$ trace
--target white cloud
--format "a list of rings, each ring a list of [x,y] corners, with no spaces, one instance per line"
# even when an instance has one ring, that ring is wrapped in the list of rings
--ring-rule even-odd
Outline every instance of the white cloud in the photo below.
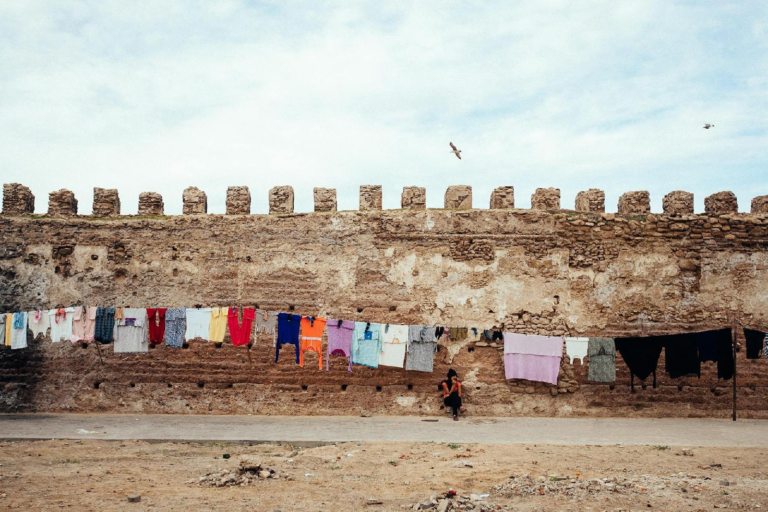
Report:
[[[384,207],[397,208],[402,185],[427,186],[429,206],[440,207],[447,184],[473,184],[476,207],[486,207],[493,186],[515,185],[518,206],[526,207],[536,186],[561,187],[564,207],[571,207],[577,191],[592,187],[605,188],[610,211],[623,191],[649,189],[657,212],[664,193],[678,189],[694,191],[700,210],[705,195],[723,189],[735,190],[745,210],[752,196],[768,192],[766,173],[768,130],[768,49],[765,38],[768,10],[763,3],[571,2],[370,4],[352,8],[346,2],[288,8],[282,3],[247,4],[236,1],[194,4],[186,2],[4,3],[0,8],[0,164],[4,182],[19,181],[32,187],[37,199],[36,211],[45,211],[48,192],[64,187],[74,190],[85,213],[89,212],[93,186],[119,188],[125,213],[135,212],[139,192],[150,190],[163,193],[168,213],[180,213],[182,189],[192,184],[207,191],[211,212],[223,212],[227,185],[249,185],[255,213],[267,211],[267,189],[281,183],[295,186],[298,211],[311,211],[313,186],[337,187],[340,209],[356,209],[359,184],[384,184]],[[449,139],[464,149],[462,162],[449,155]],[[703,122],[714,122],[715,130],[701,130]]]

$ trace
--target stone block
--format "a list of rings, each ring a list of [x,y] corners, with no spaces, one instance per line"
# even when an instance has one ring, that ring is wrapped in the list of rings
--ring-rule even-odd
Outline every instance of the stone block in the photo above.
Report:
[[[560,191],[558,188],[538,188],[532,196],[531,201],[531,209],[542,210],[560,210]]]
[[[364,185],[360,187],[359,209],[362,211],[382,210],[382,186],[378,185]]]
[[[117,189],[105,189],[95,187],[92,211],[93,216],[98,217],[107,217],[120,215],[120,203],[118,191]]]
[[[585,191],[580,191],[577,195],[575,201],[575,211],[586,212],[605,213],[605,194],[603,190],[591,188]]]
[[[663,212],[668,215],[690,215],[694,213],[694,196],[692,193],[684,191],[673,191],[663,197]]]
[[[756,214],[768,214],[768,195],[761,196],[754,197],[751,203],[751,213]]]
[[[294,213],[294,192],[292,186],[276,186],[269,190],[269,209],[270,213]]]
[[[444,198],[444,208],[449,209],[472,209],[472,187],[465,185],[459,185],[457,186],[451,186],[447,188]]]
[[[650,195],[648,191],[633,191],[622,194],[618,201],[618,214],[623,215],[646,215],[650,214]]]
[[[426,189],[423,187],[409,186],[411,187],[404,187],[401,198],[401,207],[404,209],[426,209]]]
[[[336,189],[330,188],[313,188],[314,202],[314,210],[317,212],[337,211],[337,196]]]
[[[247,186],[231,186],[227,188],[226,203],[226,215],[249,215],[251,207],[251,195]]]
[[[188,215],[207,214],[207,196],[205,192],[195,187],[189,187],[183,191],[183,214]]]
[[[66,189],[59,189],[61,190],[49,193],[49,197],[48,216],[60,216],[64,217],[75,216],[77,215],[77,210],[78,202],[73,192]]]
[[[34,213],[34,196],[29,188],[17,183],[3,184],[3,214],[8,215],[28,215]]]
[[[514,209],[514,186],[502,186],[494,189],[491,195],[490,202],[490,209]]]
[[[729,191],[721,191],[705,198],[705,212],[709,214],[715,214],[736,213],[738,210],[738,205],[737,198],[733,192]]]
[[[160,216],[164,215],[164,204],[161,194],[154,192],[142,192],[139,197],[138,215],[143,216]]]

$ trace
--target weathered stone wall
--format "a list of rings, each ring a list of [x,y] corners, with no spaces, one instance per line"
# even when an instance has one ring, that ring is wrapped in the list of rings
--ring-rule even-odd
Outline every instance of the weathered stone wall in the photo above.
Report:
[[[728,214],[623,216],[611,214],[502,209],[486,210],[431,210],[427,209],[271,215],[189,215],[160,218],[0,217],[0,312],[81,304],[152,306],[256,305],[266,309],[387,323],[417,323],[504,329],[526,333],[584,336],[642,335],[718,328],[735,324],[765,329],[768,325],[768,215]],[[361,412],[402,414],[439,413],[436,385],[450,366],[458,369],[466,385],[467,404],[475,414],[556,415],[728,416],[731,407],[730,382],[718,383],[713,363],[704,364],[701,379],[668,379],[659,365],[659,386],[629,394],[627,369],[621,361],[615,386],[587,383],[585,367],[563,364],[558,386],[504,380],[500,344],[456,342],[440,347],[434,374],[356,367],[351,375],[340,360],[333,361],[330,372],[318,370],[316,355],[309,354],[304,369],[294,366],[292,349],[283,350],[278,364],[273,363],[272,337],[261,334],[252,350],[193,341],[187,349],[156,348],[147,354],[114,354],[109,346],[98,347],[36,341],[26,350],[0,349],[0,411],[102,411],[196,413],[352,414]],[[768,417],[768,360],[745,361],[743,349],[738,355],[739,408],[743,416]]]

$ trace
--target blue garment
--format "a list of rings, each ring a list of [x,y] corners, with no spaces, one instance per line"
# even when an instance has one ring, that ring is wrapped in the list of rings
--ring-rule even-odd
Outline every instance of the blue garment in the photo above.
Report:
[[[375,323],[355,322],[352,341],[352,363],[367,366],[373,368],[378,368],[379,354],[382,350],[381,331],[381,324]]]
[[[24,326],[24,313],[18,313],[18,312],[13,314],[13,328],[16,329],[22,329]]]
[[[165,317],[165,330],[164,334],[166,345],[173,348],[183,348],[186,326],[186,309],[182,308],[170,308],[166,310]]]
[[[113,339],[115,307],[98,307],[97,310],[95,324],[95,340],[103,344],[106,343],[111,343]]]
[[[296,364],[299,364],[300,356],[299,334],[300,328],[301,316],[287,313],[279,313],[277,323],[277,335],[275,361],[277,364],[281,345],[290,344],[295,345],[296,360]]]

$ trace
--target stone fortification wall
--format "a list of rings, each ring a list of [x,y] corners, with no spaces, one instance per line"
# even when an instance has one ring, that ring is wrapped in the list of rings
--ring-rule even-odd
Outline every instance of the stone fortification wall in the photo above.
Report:
[[[291,186],[270,190],[270,215],[250,215],[250,190],[234,186],[228,198],[231,215],[206,215],[206,194],[196,189],[184,190],[185,216],[162,216],[160,195],[143,195],[147,210],[160,215],[120,216],[117,194],[109,190],[109,216],[78,215],[74,195],[61,190],[51,195],[52,215],[32,216],[28,190],[15,184],[6,187],[0,226],[0,312],[75,305],[176,306],[237,305],[363,321],[487,328],[551,335],[600,336],[659,334],[741,325],[764,329],[768,326],[768,214],[732,214],[735,197],[725,193],[708,202],[706,214],[684,214],[689,196],[676,194],[669,214],[647,212],[647,193],[631,192],[620,200],[625,215],[602,213],[604,196],[592,188],[577,201],[578,210],[559,210],[559,191],[541,188],[542,210],[515,210],[512,186],[494,190],[492,210],[473,210],[470,187],[451,188],[445,197],[446,209],[424,209],[425,189],[410,186],[404,191],[403,210],[381,210],[380,188],[361,188],[361,211],[335,212],[335,189],[316,190],[318,214],[295,214]],[[356,367],[351,375],[341,361],[333,361],[330,372],[319,371],[314,354],[308,355],[305,369],[294,366],[290,347],[274,365],[271,337],[260,334],[252,350],[192,341],[187,349],[158,348],[141,355],[113,354],[110,348],[31,340],[29,350],[0,350],[0,411],[102,411],[196,413],[351,414],[439,414],[436,386],[449,367],[457,368],[466,383],[467,403],[474,413],[508,415],[559,415],[728,416],[731,405],[731,382],[718,382],[713,364],[704,364],[701,379],[668,379],[660,362],[659,388],[645,387],[630,395],[628,371],[619,359],[616,385],[587,383],[585,367],[563,363],[558,386],[504,380],[500,344],[459,342],[440,347],[433,374]],[[738,355],[738,400],[743,416],[768,417],[768,371],[765,360],[746,361],[742,349]],[[757,197],[751,204],[760,210],[766,202]]]

